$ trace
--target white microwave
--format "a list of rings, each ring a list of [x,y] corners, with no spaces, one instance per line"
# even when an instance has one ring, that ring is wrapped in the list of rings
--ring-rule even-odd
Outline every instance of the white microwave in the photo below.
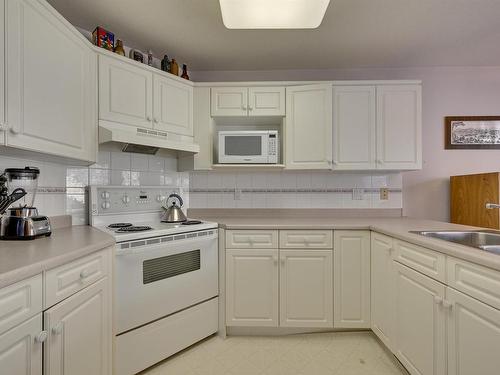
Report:
[[[220,131],[218,137],[218,145],[219,163],[224,164],[278,164],[279,146],[278,132],[274,130],[267,130],[265,131]]]

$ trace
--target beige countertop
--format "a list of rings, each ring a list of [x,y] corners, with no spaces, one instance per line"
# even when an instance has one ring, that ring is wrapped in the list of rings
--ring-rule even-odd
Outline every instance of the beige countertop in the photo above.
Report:
[[[70,226],[67,227],[55,229],[50,237],[40,238],[29,241],[0,241],[0,288],[58,266],[107,247],[114,245],[114,238],[107,234],[90,226]]]
[[[224,215],[219,217],[213,216],[198,216],[197,218],[204,220],[218,222],[221,228],[228,229],[305,229],[370,230],[419,245],[439,252],[495,269],[500,271],[500,255],[489,253],[482,250],[436,239],[428,238],[420,235],[409,233],[410,231],[433,230],[468,230],[477,228],[429,220],[424,220],[401,217],[397,218],[357,217],[344,218],[326,217],[313,218],[303,217],[262,217],[250,216],[244,217],[236,216],[232,217]]]

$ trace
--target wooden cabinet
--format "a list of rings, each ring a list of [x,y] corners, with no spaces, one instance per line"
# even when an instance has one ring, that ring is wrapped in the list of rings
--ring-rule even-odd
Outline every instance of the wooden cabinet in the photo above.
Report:
[[[214,117],[220,117],[229,116],[233,117],[260,116],[285,116],[285,87],[215,87],[211,89],[211,115]]]
[[[320,84],[316,85],[292,86],[286,89],[286,106],[285,157],[287,169],[330,169],[332,161],[332,86],[328,84]]]
[[[278,327],[278,249],[228,249],[226,253],[226,326],[265,326]]]
[[[393,238],[378,233],[372,232],[371,235],[371,327],[373,331],[389,349],[393,350],[394,344],[394,276],[392,255],[393,249]]]
[[[107,56],[99,55],[99,119],[108,121],[117,122],[122,124],[147,128],[153,128],[153,74],[149,71],[136,66],[131,63]]]
[[[377,164],[379,169],[389,170],[390,169],[402,170],[409,169],[422,169],[422,142],[421,137],[422,127],[422,123],[421,85],[384,85],[377,88]]]
[[[154,98],[154,112],[153,114],[154,128],[182,135],[193,136],[193,87],[181,83],[162,75],[154,74],[153,78]]]
[[[333,328],[333,287],[332,250],[280,250],[280,327],[314,327]]]
[[[395,354],[411,375],[440,375],[446,373],[446,317],[444,311],[447,305],[445,298],[445,286],[440,283],[395,261],[395,269],[396,273],[395,280],[395,312],[396,316],[395,333]]]
[[[5,71],[9,81],[6,86],[7,120],[7,129],[5,142],[7,146],[95,163],[97,150],[96,56],[87,40],[49,5],[44,1],[15,0],[5,2],[6,18],[6,62]]]
[[[376,169],[376,86],[333,86],[333,168],[337,170],[363,170]]]
[[[334,257],[333,261],[334,267],[334,328],[370,328],[370,231],[336,230],[334,233]]]
[[[107,278],[104,278],[44,312],[44,326],[49,335],[44,352],[44,375],[62,375],[66,374],[79,375],[93,374],[98,375],[107,375],[111,373],[111,340],[112,332],[111,327],[109,303],[111,297]]]
[[[40,313],[34,317],[0,335],[0,370],[2,374],[9,375],[42,375],[42,346],[47,334],[42,328],[42,314]]]
[[[470,374],[495,375],[499,373],[500,363],[500,357],[497,352],[500,342],[500,310],[494,308],[451,288],[446,288],[447,307],[446,313],[448,321],[447,333],[448,337],[447,343],[448,353],[448,375]]]

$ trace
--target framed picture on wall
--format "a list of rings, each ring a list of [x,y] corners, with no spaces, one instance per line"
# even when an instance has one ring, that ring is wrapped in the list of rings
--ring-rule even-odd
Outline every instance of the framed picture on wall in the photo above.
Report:
[[[500,149],[500,116],[450,116],[445,118],[445,149]]]

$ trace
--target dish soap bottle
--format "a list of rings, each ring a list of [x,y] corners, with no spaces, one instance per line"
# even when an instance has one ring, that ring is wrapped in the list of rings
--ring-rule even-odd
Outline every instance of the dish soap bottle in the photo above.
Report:
[[[182,69],[182,73],[181,78],[183,78],[189,80],[189,76],[187,72],[187,65],[185,64],[183,64]]]

